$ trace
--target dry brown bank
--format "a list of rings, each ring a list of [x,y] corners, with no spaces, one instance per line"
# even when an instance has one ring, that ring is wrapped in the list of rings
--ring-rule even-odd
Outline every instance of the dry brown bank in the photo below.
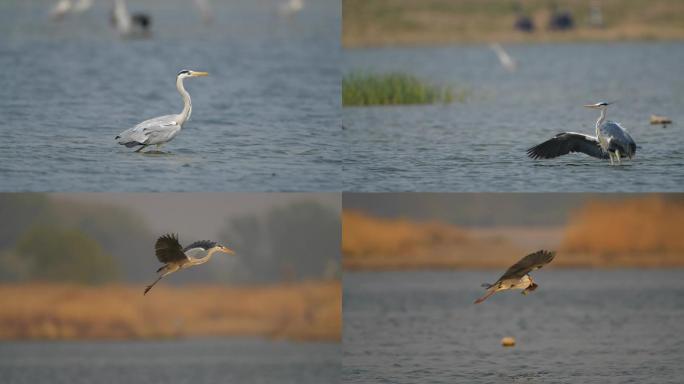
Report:
[[[516,17],[512,7],[513,1],[496,0],[343,0],[343,47],[356,47],[392,45],[408,45],[483,42],[603,41],[610,40],[684,40],[684,2],[679,0],[601,0],[606,27],[599,29],[587,27],[590,1],[555,1],[564,9],[570,10],[575,17],[576,29],[566,32],[553,32],[546,29],[549,13],[549,0],[526,0],[521,3],[534,20],[537,27],[535,33],[530,34],[514,31],[512,27]]]
[[[326,341],[339,341],[341,332],[341,289],[339,281],[324,281],[261,287],[188,286],[175,288],[160,284],[146,296],[142,295],[142,286],[118,286],[89,287],[61,284],[38,284],[0,285],[0,339],[137,339],[205,336],[251,336],[297,340]]]

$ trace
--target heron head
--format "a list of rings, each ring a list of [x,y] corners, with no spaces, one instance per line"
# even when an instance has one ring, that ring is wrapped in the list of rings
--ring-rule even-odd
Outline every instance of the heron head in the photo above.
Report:
[[[595,109],[603,109],[607,108],[608,105],[612,104],[612,102],[597,102],[599,103],[583,105],[585,106],[584,107]]]
[[[189,70],[183,70],[178,73],[177,77],[180,78],[197,77],[208,76],[208,73],[206,72],[195,71]]]
[[[218,244],[216,246],[220,252],[227,253],[225,254],[235,255],[235,254],[234,250],[231,249],[226,246]]]

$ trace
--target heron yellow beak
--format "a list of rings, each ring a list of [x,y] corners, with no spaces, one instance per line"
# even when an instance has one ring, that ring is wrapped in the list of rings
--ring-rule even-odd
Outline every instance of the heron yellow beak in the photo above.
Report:
[[[222,250],[222,252],[232,255],[236,255],[235,254],[234,250],[233,250],[229,248],[224,246],[221,250]]]
[[[596,104],[590,104],[588,105],[584,105],[584,107],[590,108],[594,108],[594,109],[598,107]]]
[[[201,77],[210,75],[207,73],[209,72],[199,72],[193,71],[192,73],[191,71],[191,76],[194,77]]]

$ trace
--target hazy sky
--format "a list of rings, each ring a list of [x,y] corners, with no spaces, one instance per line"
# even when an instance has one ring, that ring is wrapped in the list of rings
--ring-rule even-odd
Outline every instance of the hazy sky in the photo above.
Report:
[[[276,207],[299,201],[315,201],[339,212],[341,204],[340,193],[55,193],[49,195],[57,200],[100,203],[123,206],[135,211],[144,218],[152,231],[156,233],[175,232],[194,238],[214,238],[222,227],[227,217],[251,214],[263,214]]]

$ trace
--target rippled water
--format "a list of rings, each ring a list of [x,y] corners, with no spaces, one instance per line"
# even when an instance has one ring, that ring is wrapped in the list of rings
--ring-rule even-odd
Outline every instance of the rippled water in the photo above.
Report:
[[[145,383],[279,383],[314,384],[339,382],[340,367],[339,346],[334,344],[269,342],[253,340],[195,340],[188,341],[130,342],[29,342],[0,344],[0,376],[3,383],[23,384],[46,383],[126,383],[130,384]]]
[[[345,150],[344,155],[345,189],[355,191],[668,191],[682,191],[684,183],[684,136],[681,131],[684,118],[684,79],[680,66],[684,59],[684,43],[585,43],[581,44],[559,44],[513,45],[505,48],[519,63],[518,71],[510,74],[502,68],[493,52],[483,45],[422,48],[394,48],[344,51],[345,70],[404,71],[438,84],[447,84],[470,92],[468,102],[448,105],[345,108],[343,112]],[[608,108],[608,118],[619,122],[630,131],[639,146],[635,160],[620,167],[609,168],[608,163],[580,154],[569,155],[554,160],[534,161],[526,156],[525,150],[563,131],[593,132],[598,113],[581,105],[602,100],[619,102]],[[668,128],[649,125],[650,114],[667,115],[676,123]]]
[[[56,23],[47,19],[49,1],[13,1],[0,3],[0,88],[0,184],[3,191],[204,191],[341,190],[340,138],[339,29],[330,27],[340,24],[339,1],[331,0],[308,2],[301,13],[291,18],[278,17],[279,0],[214,1],[215,23],[204,26],[191,0],[142,0],[129,3],[131,11],[149,11],[153,19],[153,39],[121,41],[110,28],[107,2],[96,2],[91,12]],[[211,77],[190,79],[184,82],[193,99],[193,113],[180,134],[163,148],[167,155],[141,155],[115,143],[114,137],[123,130],[151,117],[181,112],[182,101],[175,88],[175,75],[183,68],[209,71]]]
[[[496,279],[499,271],[347,273],[344,278],[344,326],[343,381],[353,383],[632,383],[680,383],[684,373],[681,362],[684,355],[684,270],[620,270],[610,271],[549,269],[537,272],[535,278],[540,288],[526,297],[516,292],[499,293],[477,306],[472,302],[483,293],[480,283]],[[516,337],[517,345],[512,348],[501,348],[500,341],[503,336]]]

